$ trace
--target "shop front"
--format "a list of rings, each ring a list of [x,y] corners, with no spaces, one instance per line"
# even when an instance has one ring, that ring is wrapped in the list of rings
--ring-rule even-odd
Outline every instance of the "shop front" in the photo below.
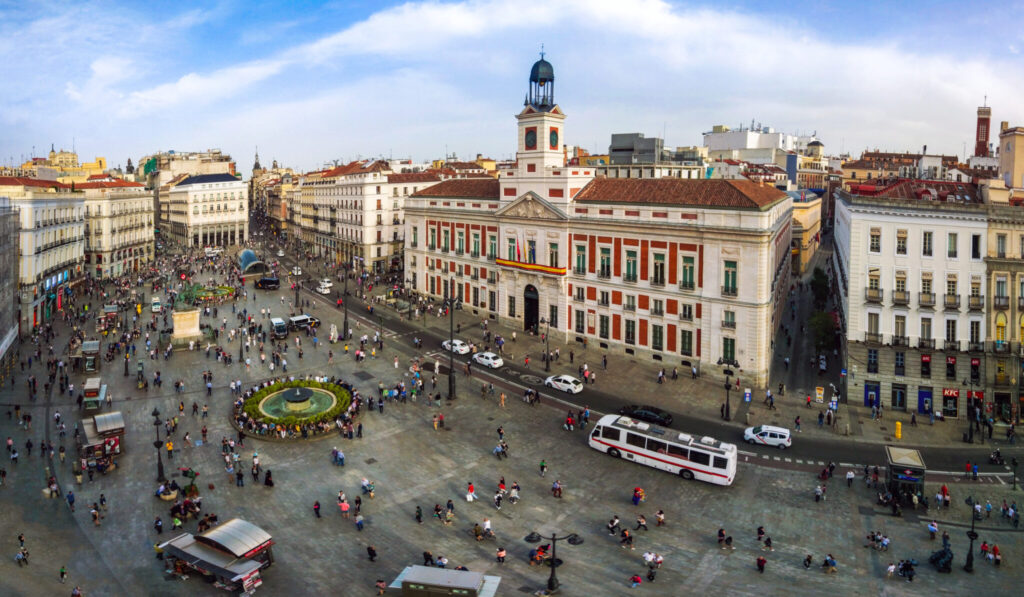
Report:
[[[75,471],[76,476],[80,476],[84,471],[91,470],[104,474],[115,469],[117,464],[116,459],[121,455],[124,445],[125,423],[122,413],[117,411],[95,415],[90,419],[86,419],[83,424],[85,433],[77,435],[79,463]]]
[[[912,503],[912,496],[923,497],[926,468],[920,452],[916,450],[893,446],[886,446],[887,459],[886,478],[886,487],[901,503],[908,504]]]
[[[958,417],[959,409],[960,388],[943,388],[943,392],[942,413],[944,417],[956,419]]]
[[[165,554],[166,572],[181,577],[191,572],[202,574],[214,587],[230,591],[240,591],[251,593],[262,584],[261,570],[270,566],[274,561],[272,550],[273,540],[266,531],[249,522],[236,518],[218,525],[200,534],[185,533],[157,546]]]
[[[880,400],[880,382],[868,381],[864,385],[864,406],[868,408],[880,405],[879,398]]]
[[[917,411],[919,414],[928,415],[932,412],[933,398],[933,392],[931,387],[920,387],[918,390],[918,394]]]

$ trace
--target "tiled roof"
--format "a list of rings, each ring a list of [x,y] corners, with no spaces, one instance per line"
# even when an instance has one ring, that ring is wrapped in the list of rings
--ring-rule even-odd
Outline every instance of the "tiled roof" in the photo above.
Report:
[[[447,180],[414,193],[412,197],[465,198],[495,199],[499,198],[500,182],[494,178],[489,177],[485,178],[464,178]]]
[[[627,203],[705,207],[746,208],[761,209],[787,197],[785,193],[771,186],[762,186],[746,180],[702,179],[703,180],[666,178],[654,179],[628,179],[599,177],[588,183],[574,200],[583,203]]]
[[[373,162],[368,162],[365,160],[360,160],[332,168],[322,173],[322,178],[329,178],[361,173],[390,171],[390,167],[387,162],[378,160]]]
[[[440,176],[436,173],[428,172],[419,172],[415,173],[397,173],[388,175],[388,183],[408,183],[431,182],[437,182],[441,180]]]
[[[192,175],[180,182],[178,186],[183,186],[195,184],[202,184],[228,182],[236,182],[240,180],[233,175],[226,173],[219,173],[217,174],[208,174]]]
[[[79,189],[116,188],[143,188],[146,186],[139,183],[127,181],[120,179],[115,179],[111,180],[107,180],[81,183],[76,183],[75,188]]]
[[[867,184],[851,185],[851,192],[858,195],[878,197],[892,199],[910,199],[919,200],[926,199],[942,201],[967,201],[980,203],[982,199],[977,186],[973,184],[949,181],[913,179],[899,179],[885,184],[873,185]]]
[[[93,174],[88,177],[87,181],[101,180],[106,179],[111,177],[107,174]]]
[[[448,162],[446,165],[451,168],[457,170],[467,170],[484,169],[480,165],[474,162]]]
[[[69,189],[70,186],[57,181],[45,180],[35,178],[23,177],[0,177],[0,186],[19,186],[45,188]]]

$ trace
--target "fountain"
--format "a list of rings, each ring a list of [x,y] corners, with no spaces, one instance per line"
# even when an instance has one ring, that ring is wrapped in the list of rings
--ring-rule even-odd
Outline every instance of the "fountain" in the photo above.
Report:
[[[307,388],[295,388],[295,392],[285,396],[286,404],[287,409],[291,411],[305,411],[310,407],[313,391]]]
[[[337,399],[333,393],[325,389],[308,387],[293,387],[270,393],[259,402],[259,411],[263,416],[278,419],[289,417],[295,417],[299,419],[305,419],[330,410],[336,405]]]

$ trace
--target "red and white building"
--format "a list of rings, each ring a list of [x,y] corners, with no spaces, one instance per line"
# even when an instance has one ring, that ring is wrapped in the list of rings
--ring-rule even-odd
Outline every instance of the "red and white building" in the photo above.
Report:
[[[517,159],[513,167],[501,170],[499,179],[450,179],[412,194],[406,202],[405,270],[412,289],[438,299],[451,293],[477,315],[519,323],[523,329],[544,332],[549,324],[553,341],[586,342],[591,346],[662,361],[666,368],[696,366],[708,373],[718,372],[718,363],[729,363],[747,385],[767,385],[774,337],[789,288],[792,200],[783,191],[747,180],[631,179],[597,177],[593,167],[566,165],[563,149],[565,115],[553,99],[554,69],[543,58],[533,66],[525,107],[517,117]]]

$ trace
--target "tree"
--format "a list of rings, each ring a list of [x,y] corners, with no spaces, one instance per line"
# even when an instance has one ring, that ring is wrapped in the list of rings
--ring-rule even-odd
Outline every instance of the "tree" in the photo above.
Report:
[[[827,276],[822,268],[818,267],[814,271],[810,283],[816,306],[825,306],[830,292],[830,284]]]
[[[836,326],[832,314],[822,311],[816,311],[809,320],[810,329],[815,343],[816,349],[819,351],[828,347],[834,343]]]

